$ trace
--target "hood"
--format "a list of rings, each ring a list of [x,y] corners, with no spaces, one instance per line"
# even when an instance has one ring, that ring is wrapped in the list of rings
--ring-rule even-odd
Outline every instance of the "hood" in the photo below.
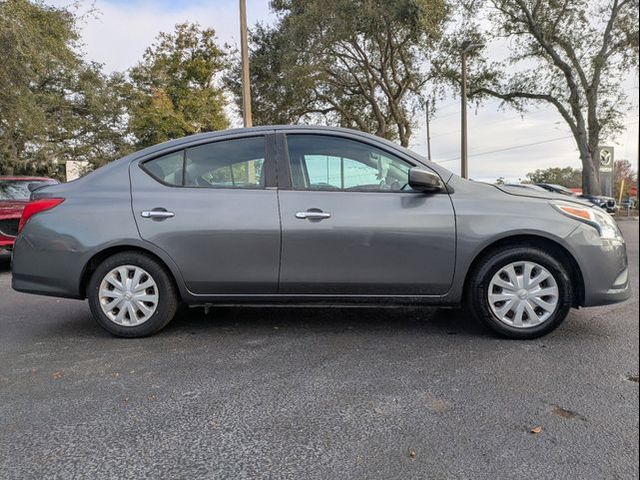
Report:
[[[539,199],[554,200],[575,203],[580,205],[592,207],[592,203],[580,198],[551,192],[549,191],[540,191],[529,189],[499,185],[492,185],[497,189],[509,195]]]

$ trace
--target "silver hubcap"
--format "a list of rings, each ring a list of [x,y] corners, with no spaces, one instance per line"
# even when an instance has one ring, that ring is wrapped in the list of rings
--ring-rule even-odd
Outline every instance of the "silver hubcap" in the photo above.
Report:
[[[99,289],[99,300],[102,310],[109,319],[120,326],[137,326],[148,320],[156,310],[159,298],[157,285],[153,278],[143,269],[137,266],[129,265],[116,267],[104,276]]]
[[[558,305],[558,297],[559,293],[556,280],[549,271],[537,263],[526,261],[512,262],[499,270],[493,277],[489,285],[488,294],[489,304],[495,316],[502,322],[510,326],[518,328],[530,328],[545,322],[555,311]]]

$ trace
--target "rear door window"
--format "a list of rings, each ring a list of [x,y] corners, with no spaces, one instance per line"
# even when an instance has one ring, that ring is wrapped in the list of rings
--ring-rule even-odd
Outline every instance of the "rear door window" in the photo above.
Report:
[[[144,163],[143,168],[147,173],[157,180],[167,185],[206,188],[265,188],[265,140],[264,136],[253,137],[218,141],[189,148],[158,157]]]
[[[264,168],[265,158],[265,144],[264,137],[255,137],[220,141],[187,149],[185,159],[186,164],[185,175],[185,186],[209,188],[264,188],[265,182]]]

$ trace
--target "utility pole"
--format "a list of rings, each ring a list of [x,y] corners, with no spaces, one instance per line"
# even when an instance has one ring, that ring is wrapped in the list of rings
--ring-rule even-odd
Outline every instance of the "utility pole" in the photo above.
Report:
[[[432,161],[431,154],[430,128],[429,113],[429,101],[427,98],[426,103],[425,111],[426,113],[426,134],[427,156],[427,160]]]
[[[461,177],[467,179],[468,179],[468,156],[467,133],[467,54],[472,50],[482,47],[482,44],[474,44],[467,40],[462,43],[461,48],[461,62],[462,66],[461,79]]]
[[[466,61],[467,47],[463,48],[461,52],[462,71],[461,80],[461,158],[461,177],[468,180],[468,155],[467,132],[467,66]]]
[[[244,127],[251,127],[252,125],[251,98],[249,68],[248,41],[247,27],[246,0],[239,0],[240,12],[240,30],[241,48],[242,70],[242,88],[243,110],[243,117]]]

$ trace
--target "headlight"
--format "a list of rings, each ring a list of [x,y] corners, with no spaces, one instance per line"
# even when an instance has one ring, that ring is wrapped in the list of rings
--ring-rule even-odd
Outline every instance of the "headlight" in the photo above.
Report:
[[[621,239],[622,235],[614,219],[607,213],[598,209],[569,203],[559,202],[552,202],[552,206],[564,215],[588,224],[597,229],[601,238],[606,239]]]

